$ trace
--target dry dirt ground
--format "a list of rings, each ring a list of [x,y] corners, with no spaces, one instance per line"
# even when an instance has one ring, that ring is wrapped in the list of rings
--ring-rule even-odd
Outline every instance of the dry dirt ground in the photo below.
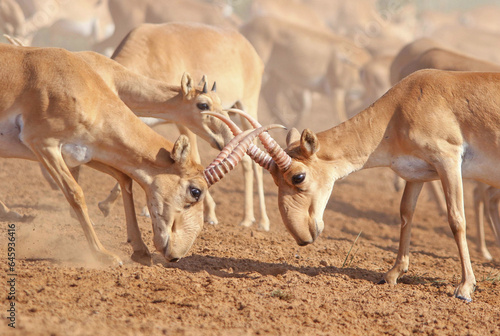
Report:
[[[206,225],[189,254],[177,263],[166,263],[157,253],[151,268],[130,261],[131,247],[127,244],[122,204],[118,204],[107,219],[100,214],[96,203],[105,198],[115,181],[88,168],[81,173],[81,181],[97,233],[105,247],[123,257],[124,265],[116,268],[101,266],[93,261],[78,222],[70,216],[69,207],[60,192],[51,190],[35,163],[17,160],[0,160],[0,198],[17,212],[36,216],[32,223],[16,223],[15,329],[9,328],[7,319],[1,318],[0,335],[381,335],[500,335],[500,248],[496,246],[490,228],[486,228],[488,245],[495,261],[487,263],[476,250],[474,219],[471,204],[471,185],[466,183],[466,204],[469,244],[477,285],[472,304],[453,298],[453,291],[460,278],[460,267],[457,249],[445,217],[437,214],[436,207],[424,191],[417,207],[412,235],[410,270],[396,286],[376,284],[395,261],[399,237],[399,193],[392,189],[392,173],[387,169],[375,169],[358,172],[337,183],[325,213],[325,230],[315,244],[299,248],[283,226],[277,207],[277,190],[269,174],[265,173],[267,204],[272,225],[270,232],[240,227],[243,195],[241,167],[212,189],[220,224],[216,226]],[[3,318],[9,314],[7,249],[8,221],[0,226],[1,308]],[[153,252],[151,225],[147,218],[139,217],[144,239]],[[205,164],[217,153],[200,143]],[[313,129],[318,131],[331,124],[326,113]],[[144,205],[144,195],[136,185],[137,211]]]

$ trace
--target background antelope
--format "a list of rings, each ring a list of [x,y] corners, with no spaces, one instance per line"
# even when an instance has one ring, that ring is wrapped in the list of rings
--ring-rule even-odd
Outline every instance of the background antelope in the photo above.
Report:
[[[166,24],[143,24],[132,30],[124,39],[112,55],[112,59],[137,73],[172,84],[186,71],[197,78],[206,75],[217,82],[217,94],[220,98],[225,109],[236,106],[245,110],[252,116],[256,117],[263,69],[263,65],[261,60],[250,43],[239,33],[232,29],[224,29],[196,23],[168,23]],[[255,171],[259,200],[260,218],[259,227],[265,230],[269,230],[269,220],[266,208],[261,168],[254,164],[248,157],[244,157],[242,163],[245,180],[245,200],[243,220],[239,223],[244,226],[251,226],[255,221],[253,205],[253,174]],[[211,145],[220,148],[224,143],[220,141],[215,143],[212,139]],[[195,139],[192,134],[183,129],[192,141],[195,145]],[[223,133],[225,142],[229,141],[228,135]],[[243,124],[244,128],[249,128],[248,124]],[[150,59],[156,60],[151,63]]]

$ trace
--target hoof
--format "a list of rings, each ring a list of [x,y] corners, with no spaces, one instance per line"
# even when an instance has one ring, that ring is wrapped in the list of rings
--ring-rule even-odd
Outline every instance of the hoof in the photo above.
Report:
[[[110,214],[110,210],[109,206],[106,203],[100,202],[99,201],[98,206],[100,210],[104,216],[105,217],[106,217]]]
[[[100,252],[95,254],[96,258],[100,263],[111,266],[120,266],[124,265],[120,258],[116,255],[112,253],[106,251],[104,252]]]
[[[144,206],[142,209],[141,214],[140,212],[140,216],[141,216],[145,217],[150,218],[149,208],[148,210],[147,206]]]
[[[467,303],[473,302],[472,301],[472,299],[471,298],[467,298],[463,296],[459,296],[461,295],[455,297],[457,297],[457,298],[466,302]]]
[[[206,223],[210,225],[218,225],[218,220],[216,216],[205,216],[204,221]]]
[[[377,284],[385,284],[388,282],[384,279],[380,280]]]
[[[251,220],[242,220],[244,221],[240,222],[240,226],[246,227],[250,227],[255,223],[255,219]]]
[[[7,213],[2,215],[0,219],[0,220],[10,222],[19,222],[26,223],[31,222],[34,220],[35,216],[29,215],[22,215],[14,211],[10,211]]]
[[[143,265],[148,266],[152,266],[153,264],[152,257],[149,251],[134,251],[134,252],[131,257],[132,260]]]

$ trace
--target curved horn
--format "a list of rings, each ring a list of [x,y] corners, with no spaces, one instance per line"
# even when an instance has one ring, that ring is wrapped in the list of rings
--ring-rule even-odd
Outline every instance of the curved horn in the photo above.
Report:
[[[240,162],[248,148],[252,143],[253,140],[262,133],[274,128],[285,128],[284,126],[276,124],[265,126],[250,131],[250,133],[243,132],[237,135],[241,140],[228,155],[222,155],[223,159],[217,157],[214,161],[215,165],[212,164],[204,170],[204,177],[209,187],[220,180],[229,172],[236,167],[236,165]]]
[[[280,170],[284,172],[289,169],[292,161],[291,157],[287,154],[275,140],[267,133],[262,133],[259,137],[264,147]],[[245,112],[239,109],[232,108],[225,111],[230,112],[238,114],[242,116],[248,120],[253,127],[261,127],[260,123],[255,119],[251,116]]]
[[[198,85],[199,86],[205,85],[203,84],[205,83],[209,80],[207,80],[207,76],[204,74],[201,79]]]
[[[251,143],[246,152],[255,162],[265,169],[269,170],[273,161],[272,157],[263,151],[253,143]],[[208,111],[202,112],[202,114],[210,115],[217,118],[221,120],[228,126],[235,137],[242,133],[242,130],[229,118],[219,113]]]

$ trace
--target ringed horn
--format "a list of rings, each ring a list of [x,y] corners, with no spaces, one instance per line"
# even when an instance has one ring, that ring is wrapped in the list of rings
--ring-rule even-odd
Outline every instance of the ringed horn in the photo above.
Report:
[[[247,153],[253,160],[264,168],[270,170],[272,164],[274,164],[278,167],[280,171],[287,171],[291,165],[292,159],[270,135],[267,132],[259,134],[259,138],[269,155],[265,154],[255,145],[249,146]],[[233,123],[230,119],[222,115],[211,112],[201,112],[204,114],[208,114],[218,118],[227,124],[235,136],[236,135],[242,132],[237,125]],[[242,110],[233,108],[224,111],[235,113],[240,115],[247,119],[253,127],[258,129],[262,126],[257,120]]]
[[[245,153],[251,145],[253,145],[252,141],[262,133],[274,128],[285,128],[283,125],[276,124],[265,126],[259,126],[259,128],[239,133],[228,143],[214,160],[204,171],[204,176],[209,187],[220,180],[240,162]]]

